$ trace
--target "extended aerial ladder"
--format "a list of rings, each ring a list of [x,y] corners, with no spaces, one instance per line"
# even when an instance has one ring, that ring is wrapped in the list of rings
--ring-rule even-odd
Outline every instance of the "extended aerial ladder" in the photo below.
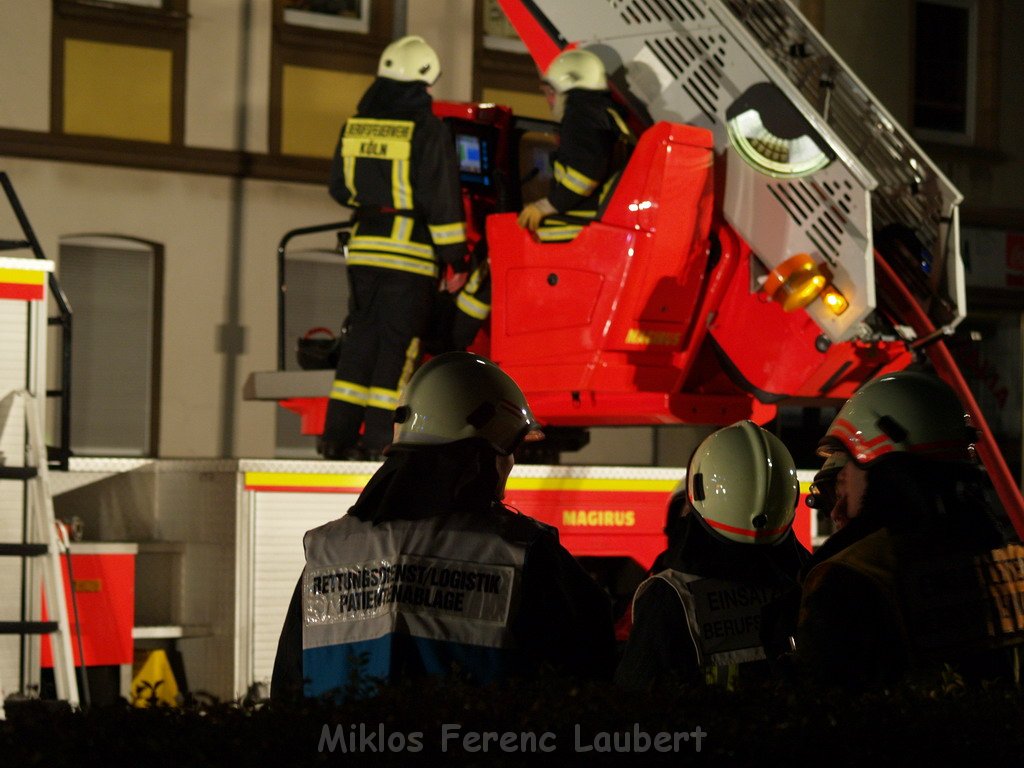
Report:
[[[680,390],[713,393],[720,386],[706,371],[719,367],[733,383],[764,406],[791,398],[843,399],[868,378],[910,364],[909,350],[925,349],[935,369],[959,394],[981,434],[978,451],[1017,533],[1024,536],[1024,502],[975,401],[942,340],[966,315],[964,270],[959,251],[959,192],[799,12],[787,0],[498,0],[541,70],[565,47],[586,47],[604,60],[616,96],[643,125],[666,123],[706,129],[715,166],[714,219],[707,234],[720,250],[711,259],[682,261],[684,269],[706,273],[695,324],[707,330],[694,350],[673,349],[673,364],[689,355]],[[520,357],[515,340],[498,328],[493,333],[492,356],[522,383],[536,409],[556,423],[579,416],[590,404],[600,423],[628,423],[630,398],[615,392],[546,392],[538,382],[551,380],[542,348]],[[515,240],[510,216],[494,216],[488,224],[495,289],[495,325],[505,321],[497,306],[544,257],[530,242],[512,247],[510,268],[493,244]],[[591,370],[638,364],[650,350],[627,339],[601,339],[589,364]],[[622,194],[618,203],[631,210],[673,206],[673,198],[644,197],[645,186],[635,187],[633,200]],[[613,198],[609,217],[623,229],[644,230],[644,219],[618,216]],[[655,322],[632,339],[650,342],[660,330]]]

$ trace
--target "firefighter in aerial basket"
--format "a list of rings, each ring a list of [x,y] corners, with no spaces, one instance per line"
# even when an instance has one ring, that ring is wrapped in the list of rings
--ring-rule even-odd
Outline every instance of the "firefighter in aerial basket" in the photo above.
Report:
[[[641,584],[634,597],[632,631],[616,674],[616,683],[640,689],[658,683],[707,683],[733,689],[741,678],[768,676],[770,664],[761,638],[762,611],[796,583],[797,573],[808,555],[791,530],[800,490],[794,462],[787,448],[776,436],[747,420],[714,432],[699,445],[689,463],[685,490],[689,503],[680,507],[686,514],[677,522],[674,543],[659,559],[661,569]]]
[[[843,405],[818,447],[823,456],[843,452],[847,459],[838,474],[836,507],[832,516],[843,525],[821,548],[828,556],[812,567],[804,581],[796,643],[797,667],[811,682],[853,688],[885,686],[910,676],[924,681],[950,668],[965,680],[1011,676],[1024,625],[1024,548],[1004,544],[1004,536],[984,497],[982,475],[973,455],[975,434],[954,391],[928,373],[905,371],[882,376],[865,384]]]
[[[272,698],[287,699],[298,694],[347,698],[371,692],[374,683],[425,675],[456,675],[481,683],[548,672],[586,678],[611,678],[615,649],[609,597],[559,543],[556,530],[505,506],[502,502],[516,447],[543,435],[517,383],[489,360],[466,352],[450,352],[431,359],[413,375],[396,412],[395,438],[384,461],[347,514],[304,535],[306,564],[294,593],[282,631],[272,681]]]
[[[346,260],[350,291],[346,332],[329,397],[323,433],[317,449],[327,459],[377,460],[391,438],[392,419],[401,386],[419,355],[417,344],[425,329],[441,272],[447,266],[462,273],[470,268],[466,258],[466,233],[456,151],[448,128],[433,114],[430,88],[440,75],[440,63],[434,50],[420,36],[406,36],[388,45],[380,56],[377,77],[359,101],[357,114],[343,125],[333,160],[329,190],[334,200],[353,209],[356,222],[348,244]]]
[[[594,219],[609,195],[636,141],[620,109],[610,97],[604,64],[597,55],[584,49],[570,49],[561,53],[552,60],[544,74],[542,85],[555,121],[560,122],[559,145],[553,156],[553,174],[548,195],[526,205],[518,216],[519,225],[533,232],[543,242],[561,242],[571,240],[580,232],[581,226],[578,222],[557,219],[556,213],[567,214],[576,219]]]

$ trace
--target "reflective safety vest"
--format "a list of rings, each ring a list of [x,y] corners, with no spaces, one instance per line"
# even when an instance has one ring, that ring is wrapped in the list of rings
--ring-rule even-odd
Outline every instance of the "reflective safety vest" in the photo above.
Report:
[[[782,591],[777,587],[707,578],[669,569],[653,575],[639,586],[633,600],[634,612],[638,600],[647,588],[657,580],[663,581],[673,588],[679,598],[699,664],[704,673],[706,683],[733,689],[738,678],[741,664],[766,660],[767,656],[761,638],[761,613],[763,607],[777,598]]]
[[[301,583],[303,666],[307,697],[333,692],[343,699],[347,686],[358,680],[363,685],[404,675],[458,673],[484,684],[514,672],[519,659],[509,626],[519,599],[526,545],[505,539],[494,530],[497,522],[485,515],[460,513],[414,521],[394,520],[374,524],[346,516],[308,532],[304,540],[306,563]]]

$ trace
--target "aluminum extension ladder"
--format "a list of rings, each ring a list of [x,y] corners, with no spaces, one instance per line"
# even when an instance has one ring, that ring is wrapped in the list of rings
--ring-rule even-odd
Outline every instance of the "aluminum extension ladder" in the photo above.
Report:
[[[21,634],[21,670],[27,687],[40,679],[40,650],[38,642],[28,642],[25,636],[48,635],[51,639],[56,698],[66,701],[76,709],[79,705],[79,694],[72,649],[70,624],[60,559],[61,544],[57,533],[39,401],[27,390],[15,390],[0,400],[0,435],[7,428],[13,411],[20,406],[23,410],[26,436],[25,464],[21,466],[0,465],[0,481],[23,482],[26,486],[26,518],[23,541],[19,543],[0,543],[0,556],[21,557],[27,565],[21,581],[23,613],[21,620],[0,620],[0,634]],[[44,596],[50,620],[41,621],[40,585]]]

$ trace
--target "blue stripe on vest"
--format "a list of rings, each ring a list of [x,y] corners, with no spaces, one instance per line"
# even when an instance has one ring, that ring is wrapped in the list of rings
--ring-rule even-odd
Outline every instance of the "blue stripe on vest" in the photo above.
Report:
[[[387,682],[395,674],[403,677],[426,674],[439,676],[457,674],[480,684],[486,684],[506,677],[515,671],[518,654],[511,650],[471,645],[392,634],[377,639],[303,650],[303,675],[306,680],[305,695],[316,698],[330,693],[339,702],[347,697],[347,687],[356,680],[358,689],[370,694],[378,682]]]

